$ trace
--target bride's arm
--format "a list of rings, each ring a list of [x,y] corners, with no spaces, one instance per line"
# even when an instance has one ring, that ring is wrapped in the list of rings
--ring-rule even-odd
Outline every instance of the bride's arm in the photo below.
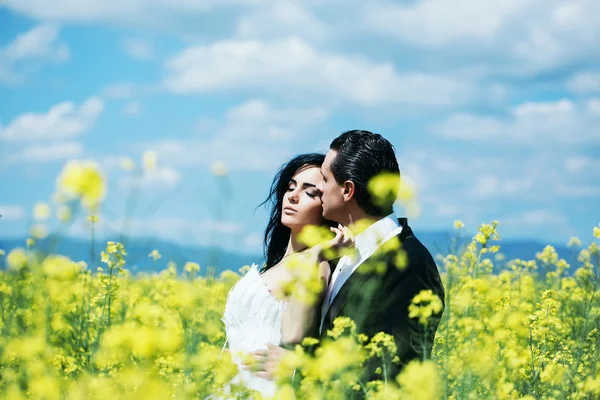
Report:
[[[316,325],[317,309],[321,305],[331,274],[330,264],[326,261],[320,261],[318,269],[318,276],[321,281],[322,290],[317,296],[315,303],[311,304],[307,304],[306,300],[301,298],[301,292],[307,290],[304,288],[297,287],[291,295],[287,306],[282,317],[281,340],[281,344],[297,344],[302,342],[303,338],[310,334],[314,329]]]

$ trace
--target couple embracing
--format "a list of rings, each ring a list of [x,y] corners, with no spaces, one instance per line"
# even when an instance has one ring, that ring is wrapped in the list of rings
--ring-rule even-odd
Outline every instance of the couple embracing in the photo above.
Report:
[[[385,174],[396,177],[398,186],[400,173],[393,146],[382,135],[360,130],[344,132],[334,139],[327,154],[306,154],[295,157],[282,167],[274,179],[268,200],[271,204],[270,220],[265,231],[264,250],[267,261],[259,268],[255,263],[229,292],[223,317],[229,350],[240,369],[235,381],[268,397],[275,394],[274,372],[290,346],[300,342],[306,337],[325,339],[336,317],[349,317],[356,325],[356,332],[372,337],[381,331],[394,337],[399,361],[386,370],[387,376],[383,378],[376,362],[366,362],[361,378],[362,383],[373,380],[393,380],[408,362],[430,356],[436,330],[443,310],[433,314],[425,329],[416,318],[409,318],[409,306],[414,296],[423,290],[430,290],[444,302],[444,290],[437,267],[430,253],[414,235],[405,218],[396,218],[393,208],[395,196],[376,198],[368,185],[375,177]],[[319,295],[316,303],[310,305],[290,295],[282,298],[283,286],[292,279],[287,264],[293,255],[302,255],[311,260],[324,288]],[[311,226],[328,226],[335,235],[334,239],[308,248],[300,239],[302,229]],[[398,241],[401,247],[382,253],[377,251],[391,241]],[[330,250],[345,250],[332,255]]]

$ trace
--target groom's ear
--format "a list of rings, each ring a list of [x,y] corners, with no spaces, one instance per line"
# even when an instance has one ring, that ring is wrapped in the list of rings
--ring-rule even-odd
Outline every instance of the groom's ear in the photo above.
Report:
[[[354,182],[350,180],[348,180],[344,182],[343,189],[343,193],[342,193],[344,201],[348,202],[349,201],[353,198],[355,193],[356,188]]]

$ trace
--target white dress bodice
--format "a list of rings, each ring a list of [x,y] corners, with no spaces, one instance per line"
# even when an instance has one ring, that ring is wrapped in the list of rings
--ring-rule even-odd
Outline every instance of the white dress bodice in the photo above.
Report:
[[[238,365],[239,373],[235,380],[243,382],[247,387],[259,391],[265,397],[274,396],[276,389],[275,382],[260,378],[241,368],[241,360],[235,353],[240,352],[246,353],[261,349],[267,349],[267,342],[279,346],[281,337],[282,316],[287,304],[286,302],[277,300],[269,291],[261,277],[256,264],[252,264],[251,268],[234,286],[230,291],[227,300],[223,317],[229,349],[234,362]]]

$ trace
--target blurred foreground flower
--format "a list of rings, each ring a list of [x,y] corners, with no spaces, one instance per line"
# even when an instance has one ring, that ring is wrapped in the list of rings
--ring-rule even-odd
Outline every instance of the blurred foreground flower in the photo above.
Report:
[[[19,270],[27,266],[28,261],[28,257],[26,251],[21,248],[16,248],[7,255],[6,260],[8,267],[13,270]]]
[[[36,220],[41,221],[45,220],[49,217],[50,213],[50,208],[47,203],[43,202],[39,202],[35,204],[33,211],[33,218]]]
[[[82,205],[90,210],[94,210],[100,205],[106,194],[106,185],[104,176],[100,167],[96,162],[88,160],[73,160],[67,162],[63,168],[56,182],[57,190],[57,194],[59,198],[64,197],[67,199],[80,199]]]
[[[143,155],[143,165],[145,170],[150,171],[155,169],[157,164],[157,156],[155,151],[148,150],[150,151],[146,151]]]
[[[119,161],[119,164],[122,169],[128,171],[135,169],[135,164],[131,158],[127,157],[121,157]]]
[[[148,254],[148,257],[152,258],[155,261],[161,258],[162,257],[159,251],[155,249],[151,251],[152,252]]]
[[[211,166],[211,172],[214,176],[221,177],[226,176],[228,172],[227,167],[227,165],[222,161],[215,161]]]

